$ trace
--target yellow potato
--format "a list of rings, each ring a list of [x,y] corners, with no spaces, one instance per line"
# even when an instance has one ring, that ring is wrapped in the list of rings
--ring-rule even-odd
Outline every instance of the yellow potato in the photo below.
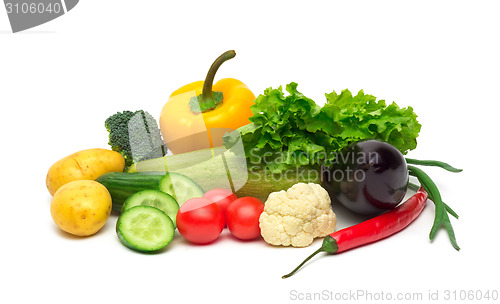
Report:
[[[98,182],[89,180],[80,180],[70,182],[64,185],[57,190],[52,199],[51,206],[51,214],[54,221],[61,230],[77,236],[86,236],[93,235],[103,227],[110,215],[112,204],[111,196],[106,188]]]
[[[54,163],[49,169],[46,179],[46,184],[51,196],[63,185],[69,182],[77,180],[94,180],[105,173],[114,172],[122,172],[125,165],[125,161],[121,154],[111,150],[95,148],[81,151],[70,155]]]

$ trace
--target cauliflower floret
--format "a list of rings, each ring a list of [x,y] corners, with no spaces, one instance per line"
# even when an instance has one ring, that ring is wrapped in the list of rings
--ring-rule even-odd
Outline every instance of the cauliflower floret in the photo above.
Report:
[[[334,232],[336,224],[336,214],[331,210],[330,198],[326,190],[317,184],[311,183],[307,184],[299,182],[286,191],[273,192],[269,196],[265,204],[264,210],[259,219],[260,224],[261,234],[266,242],[273,245],[278,245],[300,247],[305,247],[311,244],[316,237],[323,237]]]

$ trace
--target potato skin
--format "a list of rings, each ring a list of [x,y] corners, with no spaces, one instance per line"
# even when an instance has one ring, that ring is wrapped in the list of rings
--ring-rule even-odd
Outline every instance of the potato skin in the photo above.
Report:
[[[59,188],[53,196],[51,204],[51,214],[54,221],[59,228],[68,233],[78,236],[89,236],[94,234],[103,227],[110,215],[112,206],[112,199],[107,189],[98,182],[89,180],[76,180],[68,183]]]
[[[69,182],[77,180],[94,180],[105,173],[114,172],[122,172],[125,165],[125,161],[121,154],[111,150],[97,148],[80,151],[65,157],[55,163],[49,168],[46,179],[47,189],[52,196],[60,187]]]

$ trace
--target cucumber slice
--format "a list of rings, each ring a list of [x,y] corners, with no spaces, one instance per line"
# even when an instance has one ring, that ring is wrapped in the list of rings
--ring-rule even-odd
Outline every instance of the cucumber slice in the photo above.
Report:
[[[179,206],[176,200],[170,195],[164,192],[157,190],[144,190],[136,193],[129,197],[125,202],[122,208],[122,213],[128,209],[137,206],[149,206],[157,208],[164,212],[172,221],[176,228],[176,216],[179,209]]]
[[[134,250],[144,252],[150,252],[160,250],[169,244],[173,240],[175,228],[172,221],[164,212],[156,208],[149,206],[135,206],[123,212],[117,222],[116,229],[118,237],[124,245]]]
[[[195,182],[191,179],[184,175],[177,173],[166,173],[160,181],[160,190],[169,194],[173,196],[176,200],[180,207],[186,201],[192,198],[201,197],[203,196],[204,192],[200,186]]]

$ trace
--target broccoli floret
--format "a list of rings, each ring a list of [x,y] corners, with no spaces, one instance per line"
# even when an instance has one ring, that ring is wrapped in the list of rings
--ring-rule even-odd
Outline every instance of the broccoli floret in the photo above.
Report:
[[[162,139],[161,134],[156,121],[148,112],[141,110],[135,112],[129,111],[119,112],[107,118],[104,125],[109,133],[109,144],[112,150],[120,153],[125,158],[125,169],[129,168],[133,163],[154,158],[163,157],[167,152],[167,147]]]

